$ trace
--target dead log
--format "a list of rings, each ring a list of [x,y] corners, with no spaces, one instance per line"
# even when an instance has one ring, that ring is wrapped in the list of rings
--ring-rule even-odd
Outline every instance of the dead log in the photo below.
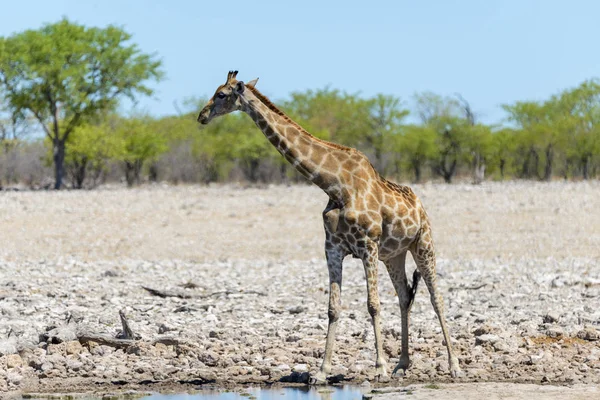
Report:
[[[222,295],[241,294],[253,294],[261,296],[266,296],[266,293],[252,290],[244,291],[236,291],[226,290],[218,291],[207,294],[198,294],[196,295],[187,293],[181,290],[161,290],[148,287],[142,286],[143,289],[147,291],[151,294],[162,298],[175,297],[185,299],[190,299],[194,298],[201,299]]]
[[[143,289],[147,291],[151,294],[162,298],[173,297],[175,297],[185,299],[192,298],[193,296],[189,294],[182,291],[164,290],[155,289],[143,286],[142,287]]]
[[[95,334],[91,333],[83,332],[77,334],[77,338],[82,345],[94,342],[99,344],[117,348],[126,348],[137,343],[137,340],[128,339],[124,339],[114,338],[108,335]]]

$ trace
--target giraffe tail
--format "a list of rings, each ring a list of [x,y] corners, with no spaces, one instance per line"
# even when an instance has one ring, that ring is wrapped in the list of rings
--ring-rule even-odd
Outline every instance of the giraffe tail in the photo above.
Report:
[[[421,274],[417,268],[413,273],[413,277],[409,292],[409,304],[408,309],[410,310],[414,301],[418,287],[418,284],[421,277]]]

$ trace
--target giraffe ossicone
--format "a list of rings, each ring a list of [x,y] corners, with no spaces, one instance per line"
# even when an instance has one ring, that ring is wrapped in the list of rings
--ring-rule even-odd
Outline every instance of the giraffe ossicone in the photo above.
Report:
[[[351,255],[362,260],[367,282],[367,307],[372,319],[375,337],[377,374],[383,379],[389,375],[383,355],[378,288],[378,265],[381,260],[386,267],[399,299],[402,324],[402,334],[400,359],[394,370],[403,372],[410,366],[409,351],[409,316],[419,280],[423,278],[430,295],[430,299],[439,321],[448,355],[450,372],[453,377],[459,376],[460,368],[452,344],[444,314],[443,302],[436,280],[436,263],[434,247],[429,219],[421,202],[410,188],[393,183],[380,176],[364,154],[355,149],[322,140],[313,136],[292,120],[256,89],[256,79],[247,83],[237,80],[237,71],[229,71],[226,83],[218,87],[213,96],[199,113],[198,122],[208,124],[213,118],[238,110],[248,114],[271,143],[301,174],[324,191],[330,199],[323,213],[325,233],[325,251],[330,280],[328,313],[329,321],[323,361],[319,372],[311,377],[311,383],[326,383],[326,376],[330,371],[336,331],[341,310],[342,266],[344,257]],[[411,279],[407,277],[405,266],[407,252],[411,253],[417,267]]]

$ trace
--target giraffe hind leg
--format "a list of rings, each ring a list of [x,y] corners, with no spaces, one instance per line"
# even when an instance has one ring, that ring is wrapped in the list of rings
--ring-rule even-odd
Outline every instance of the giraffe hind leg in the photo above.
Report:
[[[427,228],[422,234],[411,250],[418,270],[422,276],[430,294],[430,298],[432,305],[440,323],[448,354],[450,374],[453,378],[459,376],[461,370],[459,366],[457,357],[454,353],[444,313],[444,309],[443,300],[437,284],[435,250],[434,252],[433,244],[429,230]]]

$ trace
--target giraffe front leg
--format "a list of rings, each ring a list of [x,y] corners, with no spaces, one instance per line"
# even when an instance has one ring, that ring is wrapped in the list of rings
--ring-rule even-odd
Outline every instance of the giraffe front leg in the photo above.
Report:
[[[331,362],[335,340],[336,331],[341,310],[342,263],[343,259],[343,254],[335,249],[329,249],[326,251],[329,274],[329,297],[328,314],[329,320],[323,361],[319,372],[315,375],[310,377],[309,383],[314,385],[326,383],[326,377],[331,371],[332,364]]]
[[[383,356],[383,343],[381,333],[380,308],[380,303],[378,293],[378,251],[377,247],[374,243],[372,246],[368,246],[368,250],[363,259],[367,284],[367,288],[368,296],[367,301],[368,311],[371,316],[374,331],[376,351],[376,371],[380,380],[388,380],[387,364]]]
[[[402,327],[402,333],[401,352],[399,356],[399,361],[391,374],[397,374],[399,371],[403,376],[411,364],[409,356],[409,323],[410,313],[416,291],[418,281],[420,278],[418,271],[413,277],[413,281],[410,287],[408,284],[405,267],[406,255],[406,251],[395,258],[385,262],[388,272],[398,296],[399,304],[401,312]]]

